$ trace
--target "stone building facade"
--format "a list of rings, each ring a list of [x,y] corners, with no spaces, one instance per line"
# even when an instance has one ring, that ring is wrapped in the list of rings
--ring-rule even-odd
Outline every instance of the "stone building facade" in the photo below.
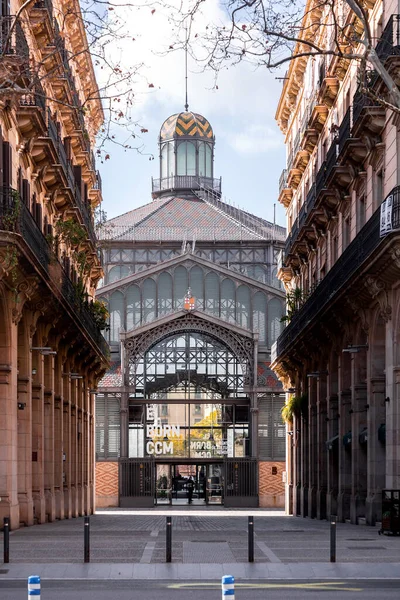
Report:
[[[105,276],[96,296],[106,302],[110,313],[110,329],[107,333],[111,348],[111,367],[100,383],[97,398],[96,476],[98,506],[147,506],[185,502],[185,483],[191,474],[195,481],[194,503],[254,506],[284,506],[282,475],[285,456],[285,432],[280,413],[284,398],[281,385],[270,368],[270,347],[280,332],[284,303],[283,287],[276,276],[277,253],[283,248],[285,229],[221,201],[221,181],[214,176],[214,133],[209,122],[199,114],[186,111],[167,118],[160,131],[160,176],[152,182],[152,202],[106,222],[101,234]]]
[[[103,116],[100,100],[94,100],[81,107],[97,87],[91,60],[84,31],[78,1],[69,2],[69,13],[62,2],[47,0],[30,3],[17,20],[14,16],[21,5],[13,1],[2,5],[0,75],[2,92],[0,100],[0,518],[9,517],[11,528],[91,513],[94,508],[94,389],[107,364],[107,344],[100,332],[101,320],[93,303],[95,289],[103,271],[97,252],[92,212],[101,199],[100,179],[96,170],[92,146]],[[11,92],[5,92],[7,76]]]
[[[399,207],[399,116],[375,101],[373,94],[388,98],[383,82],[374,70],[370,70],[367,87],[360,91],[357,62],[328,55],[295,59],[290,65],[277,111],[277,119],[287,144],[287,167],[281,175],[279,200],[287,210],[288,236],[278,272],[288,292],[288,308],[291,318],[273,350],[273,367],[283,382],[295,411],[293,423],[289,423],[287,502],[290,512],[320,519],[335,513],[341,521],[348,519],[353,523],[364,517],[370,525],[381,519],[381,501],[383,488],[399,489],[399,330],[400,306],[399,283],[400,266]],[[398,3],[392,0],[364,2],[376,54],[398,83],[400,49]],[[304,23],[306,32],[328,49],[333,42],[323,5],[309,1]],[[338,5],[338,19],[344,31],[357,31],[360,36],[363,28],[345,2]]]

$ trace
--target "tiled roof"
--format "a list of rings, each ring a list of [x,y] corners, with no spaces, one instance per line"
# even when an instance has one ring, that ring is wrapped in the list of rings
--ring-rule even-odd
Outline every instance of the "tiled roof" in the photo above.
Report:
[[[99,239],[149,241],[159,240],[166,241],[183,241],[258,240],[271,238],[285,240],[285,230],[281,227],[274,228],[272,224],[256,216],[231,206],[221,201],[216,205],[211,204],[196,196],[182,198],[170,196],[162,198],[108,221],[100,232]],[[239,220],[241,213],[246,217],[245,224]],[[254,230],[250,227],[255,226]]]
[[[119,387],[123,385],[122,375],[121,370],[121,361],[112,361],[110,367],[106,372],[103,377],[100,381],[98,385],[99,388],[112,387]]]

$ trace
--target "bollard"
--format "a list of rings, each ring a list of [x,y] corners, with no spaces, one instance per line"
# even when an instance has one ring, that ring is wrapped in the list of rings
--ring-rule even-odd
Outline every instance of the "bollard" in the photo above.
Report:
[[[248,562],[254,562],[254,519],[251,515],[248,518]]]
[[[4,517],[3,524],[3,533],[4,551],[3,562],[5,563],[9,563],[9,519],[8,517]]]
[[[221,581],[222,589],[222,600],[234,600],[234,577],[230,575],[227,575],[222,577],[222,583]]]
[[[335,515],[331,515],[330,520],[330,562],[332,563],[336,562],[336,517]]]
[[[172,561],[172,518],[170,517],[166,517],[166,562],[169,563]]]
[[[41,581],[39,576],[29,576],[28,579],[28,600],[40,600],[41,590],[41,585],[40,581]]]
[[[84,563],[89,563],[90,561],[90,517],[85,515],[84,520]]]

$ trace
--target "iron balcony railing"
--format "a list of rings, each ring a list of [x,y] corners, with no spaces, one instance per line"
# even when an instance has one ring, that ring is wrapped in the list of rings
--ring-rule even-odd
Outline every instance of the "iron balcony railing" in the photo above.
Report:
[[[372,99],[361,92],[357,91],[354,95],[353,99],[352,118],[352,126],[354,127],[357,123],[362,114],[362,113],[365,108],[372,107],[380,106],[378,102]]]
[[[68,305],[71,312],[80,323],[82,327],[100,349],[103,355],[107,356],[108,346],[106,341],[98,329],[86,302],[82,302],[79,298],[75,287],[46,239],[27,206],[20,201],[18,193],[14,189],[0,187],[0,229],[20,234],[22,238],[38,261],[42,268],[51,278],[52,285],[56,287],[62,298]]]
[[[400,14],[393,14],[390,18],[375,49],[376,53],[381,61],[385,61],[389,56],[400,55]]]
[[[328,179],[331,173],[337,162],[338,151],[338,147],[337,138],[334,138],[330,147],[328,150],[326,158],[325,177],[325,179]]]
[[[30,93],[23,94],[20,98],[19,102],[21,107],[36,107],[43,113],[43,117],[45,120],[46,108],[46,98],[44,90],[39,81],[37,81],[34,85]]]
[[[282,190],[287,188],[287,173],[288,175],[287,169],[283,169],[283,170],[279,179],[279,195],[282,191]]]
[[[50,19],[53,19],[53,5],[52,0],[36,0],[35,4],[34,2],[33,8],[47,10],[49,14]]]
[[[29,59],[29,48],[20,20],[16,21],[16,16],[0,16],[0,53],[9,55],[13,55],[21,57],[25,59]]]
[[[355,238],[343,253],[301,308],[296,313],[277,341],[277,353],[278,357],[287,351],[296,338],[307,328],[311,322],[316,320],[323,309],[331,303],[347,282],[354,277],[359,269],[365,262],[380,243],[380,207],[363,227]]]
[[[349,107],[344,116],[339,128],[338,139],[338,150],[339,154],[341,153],[347,140],[351,137],[352,119],[352,107]]]
[[[307,220],[307,216],[309,215],[315,204],[316,198],[316,186],[314,183],[311,187],[301,208],[298,216],[293,223],[292,228],[286,240],[285,247],[285,257],[287,257],[298,238],[302,228]]]
[[[56,148],[57,153],[60,164],[67,178],[67,185],[72,191],[77,206],[81,213],[83,221],[88,231],[89,237],[93,244],[97,245],[97,239],[91,215],[88,209],[82,199],[81,192],[76,181],[71,163],[67,156],[63,143],[58,133],[57,127],[51,116],[50,110],[48,110],[47,120],[48,122],[48,134]]]
[[[211,188],[214,192],[221,193],[221,178],[217,179],[199,176],[187,176],[172,176],[159,179],[152,179],[152,193],[177,189],[200,190],[203,187]]]

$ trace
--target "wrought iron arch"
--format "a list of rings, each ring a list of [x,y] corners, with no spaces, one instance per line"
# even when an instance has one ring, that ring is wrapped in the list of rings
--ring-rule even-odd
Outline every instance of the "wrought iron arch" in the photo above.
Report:
[[[125,366],[125,376],[129,377],[130,370],[133,366],[132,372],[135,373],[135,366],[144,355],[150,349],[159,342],[172,335],[185,332],[202,333],[207,335],[220,343],[222,342],[238,359],[242,368],[244,385],[251,385],[254,379],[254,341],[233,331],[230,329],[191,314],[188,314],[178,319],[175,319],[155,328],[132,337],[125,340],[124,345],[126,353]]]

